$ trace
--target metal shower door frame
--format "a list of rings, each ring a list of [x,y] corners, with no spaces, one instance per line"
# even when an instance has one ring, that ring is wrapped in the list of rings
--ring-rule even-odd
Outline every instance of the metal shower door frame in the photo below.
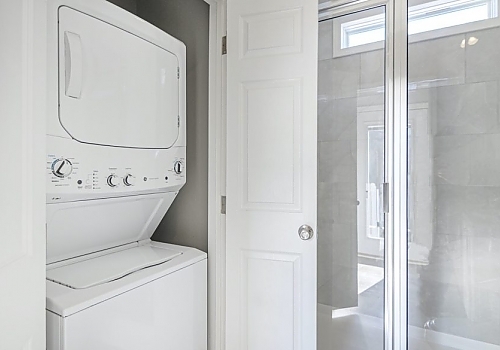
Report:
[[[385,223],[385,240],[384,279],[385,283],[384,302],[384,350],[407,350],[408,328],[407,317],[408,291],[408,235],[407,210],[408,182],[407,173],[408,155],[407,151],[408,135],[407,127],[408,123],[407,83],[408,79],[408,4],[407,0],[368,0],[346,1],[326,1],[319,6],[319,20],[322,21],[378,7],[385,7],[386,23],[385,58],[385,111],[384,116],[385,138],[385,199],[386,204]]]

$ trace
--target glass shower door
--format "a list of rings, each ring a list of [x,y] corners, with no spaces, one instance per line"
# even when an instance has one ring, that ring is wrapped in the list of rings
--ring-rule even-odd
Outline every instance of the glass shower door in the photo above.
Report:
[[[362,0],[348,6],[353,9],[348,15],[345,9],[333,10],[330,18],[319,23],[318,157],[319,161],[318,204],[318,350],[348,349],[475,350],[500,350],[500,25],[498,0],[409,0],[407,20],[399,2],[392,0],[384,6],[361,10]],[[384,182],[389,182],[392,201],[389,214],[385,214]],[[407,61],[405,32],[409,41]]]
[[[479,350],[486,349],[500,349],[500,119],[499,112],[500,90],[500,32],[497,0],[475,1],[426,1],[410,1],[408,13],[409,20],[408,91],[408,127],[413,130],[414,137],[409,142],[409,192],[413,194],[408,199],[409,216],[408,283],[408,348],[412,350],[439,349]]]
[[[383,6],[335,17],[319,23],[318,132],[318,350],[380,350],[384,348],[384,225],[383,190],[385,167],[385,7]],[[369,31],[359,29],[359,24],[366,18],[372,19],[372,26]],[[364,50],[369,40],[373,41],[368,51]]]

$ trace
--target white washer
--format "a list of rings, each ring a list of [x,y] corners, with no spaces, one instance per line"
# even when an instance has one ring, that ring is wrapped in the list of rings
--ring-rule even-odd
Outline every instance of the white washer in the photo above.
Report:
[[[185,92],[185,47],[183,43],[133,15],[105,1],[50,0],[48,15],[48,59],[47,186],[47,350],[171,349],[202,350],[207,348],[207,299],[206,254],[195,249],[150,241],[151,236],[186,181]]]

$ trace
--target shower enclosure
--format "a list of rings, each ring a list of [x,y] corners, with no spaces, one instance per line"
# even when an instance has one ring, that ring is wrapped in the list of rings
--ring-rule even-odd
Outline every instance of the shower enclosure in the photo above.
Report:
[[[318,93],[318,350],[446,349],[475,350],[500,350],[500,29],[498,0],[431,0],[389,1],[368,0],[355,2],[326,1],[320,3]]]

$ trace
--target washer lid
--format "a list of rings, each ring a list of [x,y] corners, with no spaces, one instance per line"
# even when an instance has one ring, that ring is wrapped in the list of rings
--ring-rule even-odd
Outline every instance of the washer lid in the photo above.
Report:
[[[61,284],[73,289],[85,289],[119,279],[134,272],[163,263],[181,255],[182,252],[169,249],[156,247],[149,245],[143,245],[97,257],[53,269],[47,271],[47,279],[54,282]]]

